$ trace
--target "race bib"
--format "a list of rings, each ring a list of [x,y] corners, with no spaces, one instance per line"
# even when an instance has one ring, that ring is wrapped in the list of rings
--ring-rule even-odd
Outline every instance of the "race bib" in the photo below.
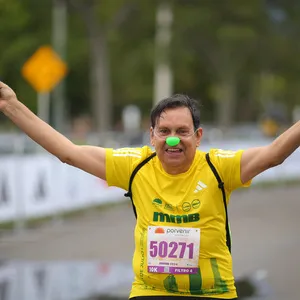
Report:
[[[187,274],[197,274],[198,272],[200,241],[200,228],[194,228],[171,227],[165,226],[149,226],[148,229],[147,251],[148,265],[148,272],[153,273]]]

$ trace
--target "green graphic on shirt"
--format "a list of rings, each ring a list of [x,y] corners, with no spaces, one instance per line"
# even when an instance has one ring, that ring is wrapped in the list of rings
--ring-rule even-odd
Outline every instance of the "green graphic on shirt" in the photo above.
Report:
[[[146,230],[143,230],[140,236],[140,252],[141,256],[140,265],[140,270],[139,272],[140,278],[144,283],[144,272],[145,256],[144,241]]]
[[[153,200],[152,203],[153,205],[157,206],[161,206],[163,202],[161,201],[163,200],[157,198]]]
[[[222,279],[219,270],[217,260],[216,258],[211,258],[210,260],[215,282],[214,283],[214,292],[217,293],[224,293],[229,291],[229,290],[225,281],[223,280]]]
[[[201,291],[202,285],[202,278],[200,268],[198,269],[198,274],[189,274],[189,278],[190,292],[191,295],[199,295],[203,294],[202,289]]]
[[[171,292],[178,292],[178,287],[175,276],[172,274],[168,275],[164,280],[164,286],[166,290],[166,291]]]
[[[182,215],[178,215],[168,214],[161,212],[154,212],[153,216],[153,220],[154,222],[169,223],[179,223],[177,224],[185,223],[198,222],[200,219],[200,214],[198,213]]]

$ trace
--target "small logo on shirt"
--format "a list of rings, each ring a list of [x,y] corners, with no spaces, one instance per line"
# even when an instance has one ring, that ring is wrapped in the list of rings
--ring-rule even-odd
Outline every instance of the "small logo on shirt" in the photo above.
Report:
[[[167,205],[166,203],[164,209],[168,210],[173,211],[175,210],[173,206],[172,205],[167,203]]]
[[[191,204],[188,202],[184,202],[182,205],[182,209],[185,213],[186,212],[190,211],[191,207]]]
[[[161,199],[157,198],[153,200],[152,203],[153,205],[159,207],[160,205],[161,207],[163,203]]]
[[[200,206],[200,200],[198,199],[194,199],[191,204],[192,208],[195,209],[199,208]]]
[[[194,191],[194,193],[197,193],[202,190],[208,187],[207,186],[207,185],[200,181],[198,181],[197,185]]]

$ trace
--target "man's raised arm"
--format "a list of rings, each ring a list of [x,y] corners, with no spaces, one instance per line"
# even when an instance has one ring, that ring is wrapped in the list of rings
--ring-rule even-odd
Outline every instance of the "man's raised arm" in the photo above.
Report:
[[[33,140],[50,153],[57,157],[60,161],[81,169],[105,180],[105,149],[100,147],[86,146],[80,146],[76,145],[45,122],[39,118],[22,103],[17,98],[16,94],[12,89],[2,82],[0,82],[0,110],[18,127]]]
[[[300,121],[299,121],[296,123],[278,137],[269,145],[261,147],[253,148],[244,151],[241,162],[241,179],[244,184],[259,174],[272,167],[279,165],[295,151],[300,145]],[[299,169],[300,167],[300,161],[299,163]]]

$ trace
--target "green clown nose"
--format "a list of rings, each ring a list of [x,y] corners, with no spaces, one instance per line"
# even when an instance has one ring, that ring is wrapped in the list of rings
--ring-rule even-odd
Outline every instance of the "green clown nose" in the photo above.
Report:
[[[166,138],[166,144],[172,147],[173,147],[179,144],[180,142],[180,138],[175,136],[171,136],[171,137]]]

